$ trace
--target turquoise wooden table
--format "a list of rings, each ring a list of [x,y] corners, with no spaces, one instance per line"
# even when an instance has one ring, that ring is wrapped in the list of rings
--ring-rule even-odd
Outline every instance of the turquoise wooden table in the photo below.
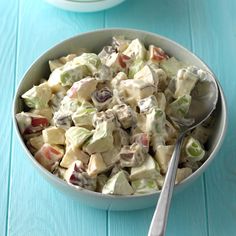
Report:
[[[19,236],[109,236],[145,236],[147,232],[154,208],[128,212],[115,212],[93,209],[70,199],[56,190],[39,175],[31,165],[19,144],[12,126],[11,108],[13,96],[18,83],[29,66],[40,54],[58,42],[79,33],[101,28],[112,27],[125,27],[141,29],[157,33],[168,37],[178,42],[198,55],[211,67],[218,77],[225,92],[229,108],[229,127],[224,144],[209,169],[196,181],[189,187],[174,197],[170,212],[167,232],[167,236],[236,236],[236,121],[236,68],[236,0],[230,0],[128,0],[122,4],[110,10],[87,14],[66,12],[55,8],[40,0],[0,0],[0,105],[0,140],[0,235]]]

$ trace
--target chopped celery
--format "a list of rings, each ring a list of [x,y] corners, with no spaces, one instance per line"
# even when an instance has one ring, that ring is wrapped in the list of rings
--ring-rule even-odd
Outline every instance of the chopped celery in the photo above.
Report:
[[[188,113],[191,102],[191,96],[189,95],[185,95],[176,99],[174,102],[170,103],[168,107],[167,108],[167,113],[170,117],[179,118],[184,118],[187,114]]]
[[[193,161],[193,162],[201,160],[204,156],[205,155],[205,151],[202,147],[199,141],[193,138],[194,137],[189,137],[186,144],[185,149],[186,153],[191,161]]]

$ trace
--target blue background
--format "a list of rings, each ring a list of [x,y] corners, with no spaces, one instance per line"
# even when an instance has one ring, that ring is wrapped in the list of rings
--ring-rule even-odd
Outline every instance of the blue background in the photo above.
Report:
[[[30,64],[42,53],[56,43],[79,33],[101,28],[112,27],[126,27],[140,29],[157,33],[168,37],[178,42],[198,55],[211,67],[216,74],[223,88],[228,102],[229,112],[229,127],[224,144],[212,164],[202,176],[189,187],[174,197],[170,212],[167,232],[168,236],[178,235],[185,236],[231,236],[236,235],[236,169],[235,122],[236,108],[235,104],[236,94],[236,0],[230,0],[134,0],[128,0],[116,7],[109,10],[96,13],[72,13],[55,8],[41,0],[0,0],[0,127],[0,189],[0,235],[19,236],[58,236],[71,235],[92,236],[145,236],[147,232],[154,208],[129,212],[113,212],[93,209],[83,205],[61,194],[42,178],[31,165],[19,144],[12,126],[11,109],[13,96],[17,85]]]

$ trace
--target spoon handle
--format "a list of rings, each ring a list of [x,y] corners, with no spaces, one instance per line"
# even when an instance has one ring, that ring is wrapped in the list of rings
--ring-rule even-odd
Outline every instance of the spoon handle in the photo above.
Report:
[[[149,229],[148,236],[164,236],[165,234],[166,227],[169,209],[175,182],[176,175],[182,143],[185,136],[185,132],[182,132],[179,136],[176,143],[170,162],[168,168],[163,187],[152,219],[152,221]]]

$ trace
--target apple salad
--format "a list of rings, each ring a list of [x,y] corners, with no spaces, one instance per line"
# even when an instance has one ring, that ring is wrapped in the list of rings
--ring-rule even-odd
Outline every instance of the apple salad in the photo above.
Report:
[[[174,146],[179,133],[179,128],[175,120],[186,118],[191,102],[191,92],[199,80],[203,79],[206,73],[197,67],[186,64],[169,55],[162,49],[156,45],[145,45],[137,38],[132,41],[120,36],[113,37],[111,45],[105,46],[99,54],[91,53],[70,54],[61,58],[48,61],[51,72],[48,79],[41,79],[40,84],[35,85],[21,96],[25,105],[23,111],[17,114],[16,118],[20,132],[28,148],[34,157],[44,168],[73,186],[107,194],[120,195],[143,194],[159,191],[162,187]],[[199,126],[187,135],[183,144],[176,179],[176,184],[180,182],[201,166],[205,159],[205,150],[204,146],[210,134],[210,121]]]

